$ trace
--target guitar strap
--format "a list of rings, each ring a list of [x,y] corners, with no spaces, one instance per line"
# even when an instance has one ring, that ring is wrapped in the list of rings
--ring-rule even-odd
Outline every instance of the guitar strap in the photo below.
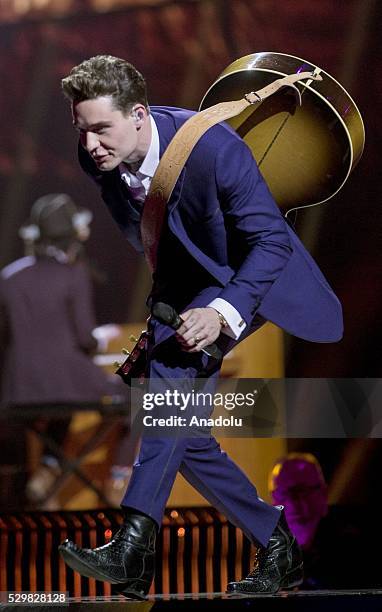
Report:
[[[312,72],[302,72],[297,74],[292,74],[276,80],[258,91],[249,93],[239,100],[219,103],[192,116],[179,129],[167,147],[162,157],[152,180],[150,188],[143,207],[141,222],[141,230],[142,242],[146,260],[151,270],[155,272],[157,261],[157,252],[168,203],[177,180],[196,143],[208,129],[220,122],[224,121],[239,114],[250,105],[258,106],[267,98],[283,87],[288,86],[293,88],[297,93],[301,105],[301,93],[294,83],[303,79],[322,80],[321,76]]]

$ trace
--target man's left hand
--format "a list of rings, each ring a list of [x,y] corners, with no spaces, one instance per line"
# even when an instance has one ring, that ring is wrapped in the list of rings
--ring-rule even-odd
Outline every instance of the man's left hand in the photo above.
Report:
[[[182,346],[183,350],[191,353],[199,351],[215,341],[220,334],[221,326],[217,311],[210,306],[205,308],[194,308],[186,311],[180,315],[184,322],[177,330],[176,338]]]

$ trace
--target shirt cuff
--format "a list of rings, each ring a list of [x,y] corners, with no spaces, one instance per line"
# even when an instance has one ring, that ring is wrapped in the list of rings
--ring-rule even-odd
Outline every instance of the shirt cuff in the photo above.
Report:
[[[221,313],[226,320],[229,327],[222,328],[222,332],[234,339],[238,339],[241,334],[245,328],[246,324],[244,320],[240,314],[230,303],[225,300],[221,298],[216,298],[206,306],[211,307]]]

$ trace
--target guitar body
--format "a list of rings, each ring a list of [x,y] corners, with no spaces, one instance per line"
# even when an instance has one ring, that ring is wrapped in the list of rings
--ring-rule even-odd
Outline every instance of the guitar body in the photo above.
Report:
[[[275,200],[284,212],[295,208],[313,206],[327,201],[341,189],[362,154],[365,138],[364,125],[358,108],[347,92],[335,79],[315,65],[290,55],[269,52],[251,54],[236,60],[223,71],[206,93],[200,105],[200,111],[220,102],[239,99],[249,92],[258,90],[283,76],[304,71],[315,71],[323,77],[321,81],[308,80],[297,84],[303,102],[300,107],[296,93],[292,88],[284,88],[258,105],[249,107],[228,122],[250,147]]]

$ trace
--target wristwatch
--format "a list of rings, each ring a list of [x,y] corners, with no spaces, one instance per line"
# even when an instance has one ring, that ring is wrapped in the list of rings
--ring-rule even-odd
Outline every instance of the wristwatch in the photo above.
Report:
[[[219,321],[222,329],[225,328],[229,327],[229,326],[225,318],[220,312],[216,310],[216,311],[218,315]]]

